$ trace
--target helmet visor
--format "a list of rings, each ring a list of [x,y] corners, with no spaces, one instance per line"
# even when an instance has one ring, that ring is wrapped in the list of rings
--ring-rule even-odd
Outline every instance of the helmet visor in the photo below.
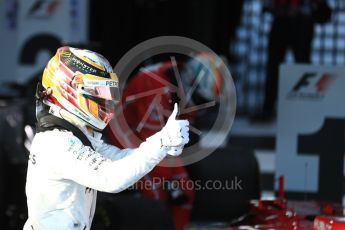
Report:
[[[117,101],[113,100],[109,100],[92,96],[87,94],[83,94],[84,97],[93,101],[99,106],[101,107],[103,111],[114,112]]]
[[[78,74],[74,76],[72,81],[72,85],[86,100],[89,112],[95,117],[97,117],[101,120],[107,124],[112,118],[115,110],[115,105],[120,101],[120,96],[117,78],[115,74],[112,79],[107,79],[100,77],[88,74]]]
[[[97,99],[103,99],[109,101],[114,101],[114,103],[118,102],[120,99],[119,87],[117,79],[115,73],[113,79],[107,79],[88,74],[77,74],[74,78],[72,82],[72,86],[73,85],[78,89],[79,93],[83,94],[84,96],[87,95],[90,97]]]
[[[107,100],[111,100],[116,102],[119,101],[120,98],[119,93],[119,89],[118,87],[100,86],[102,85],[93,86],[83,85],[80,90],[83,95],[89,95],[93,97],[102,99]]]
[[[95,117],[99,119],[103,122],[107,124],[108,124],[113,117],[115,111],[115,107],[116,103],[114,100],[108,100],[92,96],[87,94],[83,94],[86,100],[88,108],[88,111]]]

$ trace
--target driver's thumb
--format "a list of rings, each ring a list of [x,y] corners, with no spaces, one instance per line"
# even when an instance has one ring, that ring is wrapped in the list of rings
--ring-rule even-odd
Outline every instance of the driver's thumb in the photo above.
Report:
[[[177,116],[178,112],[178,105],[176,102],[174,105],[174,109],[170,116],[168,120],[172,119],[175,120]]]

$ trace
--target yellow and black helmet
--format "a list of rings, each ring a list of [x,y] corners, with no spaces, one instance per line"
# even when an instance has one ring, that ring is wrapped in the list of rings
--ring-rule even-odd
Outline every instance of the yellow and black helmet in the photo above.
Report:
[[[99,130],[103,130],[112,118],[114,113],[114,106],[119,100],[119,83],[117,77],[108,61],[101,55],[92,51],[68,47],[60,47],[57,51],[54,57],[48,63],[44,71],[42,79],[42,87],[47,91],[51,92],[47,99],[52,103],[70,112],[83,121],[92,128]]]

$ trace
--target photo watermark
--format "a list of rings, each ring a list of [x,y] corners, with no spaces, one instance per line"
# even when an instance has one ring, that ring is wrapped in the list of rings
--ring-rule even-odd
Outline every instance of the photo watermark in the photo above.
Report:
[[[151,116],[157,117],[163,127],[171,112],[162,106],[162,102],[166,93],[169,92],[176,94],[179,101],[179,115],[201,114],[201,120],[208,118],[208,113],[203,114],[204,111],[211,108],[216,108],[217,114],[212,121],[212,125],[207,130],[194,126],[193,122],[190,122],[190,131],[199,136],[197,143],[186,146],[179,160],[173,157],[168,157],[158,165],[161,166],[172,167],[192,164],[208,156],[225,142],[232,126],[236,110],[236,92],[232,77],[223,59],[215,54],[212,50],[199,42],[188,38],[176,36],[162,36],[145,41],[139,44],[126,53],[117,64],[114,69],[116,73],[120,78],[120,83],[121,91],[126,88],[127,80],[132,77],[135,72],[139,70],[147,75],[148,80],[156,81],[165,86],[163,87],[136,93],[129,95],[125,99],[126,106],[142,98],[152,96],[152,101],[147,105],[147,110],[139,122],[137,128],[128,124],[128,119],[123,112],[123,108],[118,109],[113,120],[110,124],[111,130],[118,141],[125,147],[137,147],[143,140],[137,134],[141,131],[147,120]],[[167,81],[158,76],[151,68],[141,67],[142,63],[158,55],[168,55],[172,68],[173,77],[172,81]],[[194,61],[199,62],[201,67],[192,72],[187,76],[194,79],[187,88],[186,85],[186,74],[183,75],[176,57],[180,55],[188,57],[189,63]],[[196,102],[192,100],[198,89],[204,95],[209,96],[207,89],[211,84],[217,85],[211,89],[218,92],[216,96],[205,102]],[[203,53],[208,55],[207,62],[202,57]],[[207,143],[207,148],[203,147],[200,143]],[[174,103],[170,99],[168,103]],[[212,79],[213,76],[216,80]]]
[[[243,180],[236,176],[233,177],[226,180],[193,180],[182,178],[178,180],[177,179],[169,180],[164,178],[158,177],[154,177],[149,180],[141,180],[136,183],[128,188],[128,190],[140,190],[138,191],[147,190],[153,190],[162,189],[167,191],[174,190],[183,190],[181,191],[191,190],[195,191],[202,190],[222,190],[243,191]]]

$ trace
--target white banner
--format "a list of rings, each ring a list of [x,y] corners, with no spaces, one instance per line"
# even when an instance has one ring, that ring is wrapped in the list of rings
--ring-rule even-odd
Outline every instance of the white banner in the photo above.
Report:
[[[69,1],[50,0],[48,1],[26,0],[21,0],[18,21],[17,61],[17,81],[24,82],[38,75],[43,69],[47,62],[54,53],[61,43],[61,41],[69,41],[70,37],[70,6]]]
[[[280,69],[278,116],[277,150],[276,165],[276,176],[285,175],[285,187],[287,191],[294,192],[305,192],[319,194],[321,198],[332,200],[332,191],[334,200],[339,200],[340,192],[342,197],[343,175],[343,166],[345,114],[345,108],[344,104],[345,94],[345,67],[301,65],[283,65]]]
[[[0,81],[3,82],[7,82],[12,81],[16,73],[16,50],[17,32],[18,28],[17,24],[18,6],[18,0],[0,0],[0,45],[1,55],[0,70],[1,68]]]
[[[0,78],[0,82],[24,82],[41,74],[45,65],[52,55],[56,52],[56,48],[65,43],[70,44],[84,44],[88,42],[88,0],[47,0],[43,1],[39,0],[0,0],[0,46],[2,57],[0,64],[1,73]]]

